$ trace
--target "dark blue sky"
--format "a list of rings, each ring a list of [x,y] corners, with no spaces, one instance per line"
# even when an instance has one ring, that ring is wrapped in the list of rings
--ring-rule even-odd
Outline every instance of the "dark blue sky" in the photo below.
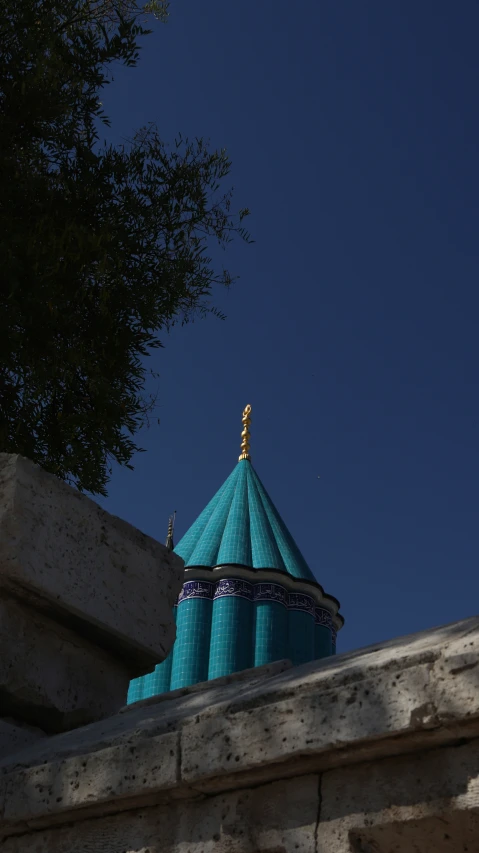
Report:
[[[478,2],[469,0],[454,5],[442,0],[403,3],[309,0],[295,5],[282,0],[232,4],[219,0],[172,0],[170,22],[145,40],[139,68],[119,72],[104,97],[115,140],[152,120],[167,141],[178,134],[205,136],[231,154],[237,207],[248,206],[255,245],[231,247],[227,262],[241,278],[230,292],[216,291],[215,302],[228,315],[225,323],[213,318],[174,331],[150,363],[159,373],[159,426],[140,436],[148,452],[135,458],[135,472],[115,471],[104,507],[164,541],[169,513],[177,509],[176,539],[181,537],[235,465],[239,451],[242,408],[252,403],[252,462],[321,584],[340,599],[347,624],[338,639],[338,652],[468,616],[479,611],[478,292],[479,240],[479,101]]]

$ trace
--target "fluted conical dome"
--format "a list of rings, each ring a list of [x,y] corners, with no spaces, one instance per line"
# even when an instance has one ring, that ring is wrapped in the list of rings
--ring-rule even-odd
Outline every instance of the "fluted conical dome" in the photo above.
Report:
[[[150,674],[135,680],[130,684],[129,702],[286,658],[297,664],[334,654],[336,646],[336,634],[343,624],[338,601],[324,591],[315,578],[252,465],[249,451],[250,439],[251,405],[244,409],[241,451],[238,463],[230,475],[174,549],[185,561],[185,579],[175,612],[177,636],[172,653]],[[171,519],[168,541],[172,546],[173,523]]]
[[[186,567],[214,567],[228,565],[244,566],[254,569],[273,569],[287,573],[294,578],[312,581],[316,580],[249,460],[243,458],[236,466],[225,482],[175,548],[175,552],[184,559]]]

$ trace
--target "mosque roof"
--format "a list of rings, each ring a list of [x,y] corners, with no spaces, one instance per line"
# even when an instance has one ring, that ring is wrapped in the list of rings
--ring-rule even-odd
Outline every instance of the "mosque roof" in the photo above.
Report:
[[[243,414],[242,453],[236,466],[218,491],[175,548],[175,552],[183,558],[186,567],[214,567],[228,565],[246,566],[255,569],[274,569],[284,572],[297,579],[316,582],[314,576],[252,465],[249,454],[249,428],[251,407],[247,406]]]

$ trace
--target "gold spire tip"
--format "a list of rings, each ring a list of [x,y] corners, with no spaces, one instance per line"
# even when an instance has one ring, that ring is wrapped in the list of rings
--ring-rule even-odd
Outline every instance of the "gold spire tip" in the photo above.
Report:
[[[248,404],[244,409],[242,417],[243,429],[241,435],[242,440],[241,443],[241,454],[239,457],[239,461],[244,459],[249,460],[251,458],[249,453],[250,447],[250,437],[249,426],[251,422],[251,415],[252,407]]]

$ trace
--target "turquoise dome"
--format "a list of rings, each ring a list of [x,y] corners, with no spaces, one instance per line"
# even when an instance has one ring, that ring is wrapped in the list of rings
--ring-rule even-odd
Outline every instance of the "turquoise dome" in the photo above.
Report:
[[[314,582],[315,578],[249,460],[242,459],[194,523],[175,548],[175,552],[184,559],[185,567],[214,567],[226,565],[235,565],[258,569],[273,569],[284,572],[295,578]]]
[[[172,651],[154,672],[131,681],[128,697],[128,703],[286,658],[296,665],[336,653],[336,633],[343,625],[338,601],[322,590],[253,467],[249,455],[249,428],[251,409],[249,405],[243,412],[243,427],[240,459],[230,475],[177,545],[173,546],[173,517],[170,521],[166,545],[185,560],[184,584],[175,609],[177,635]]]

